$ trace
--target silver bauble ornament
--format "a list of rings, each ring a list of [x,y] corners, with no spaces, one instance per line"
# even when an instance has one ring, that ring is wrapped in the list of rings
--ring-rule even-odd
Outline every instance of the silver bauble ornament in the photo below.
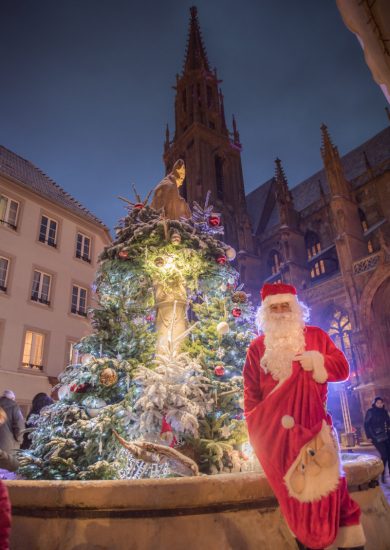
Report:
[[[83,400],[83,405],[89,417],[92,418],[98,416],[102,409],[107,406],[107,404],[103,399],[96,397],[89,397]]]

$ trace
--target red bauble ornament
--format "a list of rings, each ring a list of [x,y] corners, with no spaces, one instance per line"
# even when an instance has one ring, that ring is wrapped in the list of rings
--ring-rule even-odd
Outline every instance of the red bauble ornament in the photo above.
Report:
[[[214,372],[216,376],[223,376],[225,373],[225,367],[222,365],[218,365],[214,368]]]
[[[242,312],[240,308],[233,308],[232,311],[232,315],[237,318],[241,316]]]
[[[134,209],[140,210],[144,208],[144,204],[142,203],[137,203],[135,204],[134,205]]]
[[[208,219],[208,222],[211,227],[216,227],[220,226],[221,223],[221,219],[219,215],[217,214],[211,214]]]
[[[118,253],[118,257],[121,259],[127,259],[128,257],[128,252],[123,250],[122,250]]]
[[[70,391],[71,391],[74,393],[83,393],[87,392],[90,386],[90,384],[86,382],[87,383],[76,384],[76,383],[71,385],[70,387]]]
[[[221,255],[217,257],[216,260],[218,264],[223,265],[225,264],[227,259],[225,255]]]

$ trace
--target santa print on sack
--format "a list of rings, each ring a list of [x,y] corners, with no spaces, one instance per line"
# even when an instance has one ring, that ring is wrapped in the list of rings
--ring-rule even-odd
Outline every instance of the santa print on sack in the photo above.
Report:
[[[296,290],[292,285],[280,284],[264,285],[261,293],[262,303],[258,313],[258,325],[263,334],[254,340],[249,347],[244,370],[245,412],[251,443],[277,498],[286,521],[298,540],[309,548],[322,549],[332,544],[342,548],[362,548],[365,540],[360,521],[360,508],[349,496],[344,478],[341,471],[337,441],[333,429],[331,417],[326,410],[327,382],[343,381],[348,377],[349,369],[345,356],[336,347],[327,334],[319,328],[305,325],[309,309],[298,301]]]

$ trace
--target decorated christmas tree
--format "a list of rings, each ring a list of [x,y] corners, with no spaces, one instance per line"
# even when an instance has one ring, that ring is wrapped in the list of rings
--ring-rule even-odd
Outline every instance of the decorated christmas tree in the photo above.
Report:
[[[253,337],[253,309],[246,293],[239,284],[238,274],[231,264],[236,255],[234,249],[222,241],[223,229],[220,216],[206,200],[203,206],[195,203],[192,212],[178,190],[184,178],[184,162],[178,161],[171,172],[156,188],[150,205],[136,194],[137,202],[126,201],[127,213],[116,230],[116,240],[102,252],[96,280],[96,307],[90,312],[94,332],[77,344],[82,362],[68,366],[60,376],[59,401],[41,412],[30,435],[32,448],[20,454],[20,474],[24,477],[38,479],[116,479],[240,471],[246,462],[241,448],[247,439],[243,411],[241,374],[247,346]]]

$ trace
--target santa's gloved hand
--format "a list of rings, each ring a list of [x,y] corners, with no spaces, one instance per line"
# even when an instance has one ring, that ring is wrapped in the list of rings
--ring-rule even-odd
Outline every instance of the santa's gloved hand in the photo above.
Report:
[[[325,363],[323,354],[318,351],[314,350],[310,350],[297,355],[292,359],[295,361],[299,361],[304,371],[313,371],[313,378],[316,382],[321,383],[327,382],[328,375],[327,371],[325,367]]]
[[[314,361],[311,353],[306,351],[301,354],[297,355],[292,360],[300,362],[301,365],[304,371],[312,371],[314,368]]]

